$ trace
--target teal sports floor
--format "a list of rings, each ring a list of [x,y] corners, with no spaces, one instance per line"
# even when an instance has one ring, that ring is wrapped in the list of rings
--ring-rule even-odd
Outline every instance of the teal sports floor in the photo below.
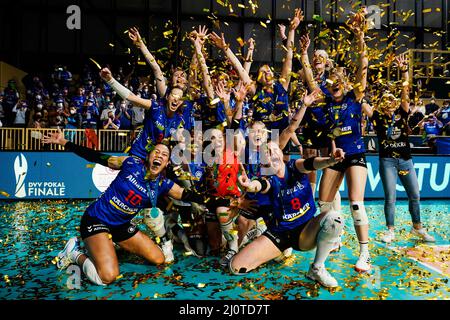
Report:
[[[121,279],[105,288],[92,285],[83,275],[78,283],[75,270],[58,271],[52,260],[63,247],[68,238],[78,234],[76,229],[83,211],[91,201],[46,201],[27,202],[0,202],[0,300],[45,299],[51,300],[60,299],[112,299],[129,300],[138,299],[147,300],[162,299],[205,300],[290,299],[351,300],[450,299],[450,201],[422,201],[422,221],[437,241],[431,245],[421,243],[409,235],[410,219],[405,201],[398,202],[396,215],[397,241],[389,247],[378,240],[380,234],[384,229],[383,201],[367,201],[366,206],[370,221],[370,247],[374,268],[370,275],[359,275],[352,269],[358,255],[357,244],[347,202],[342,203],[347,220],[342,249],[331,256],[327,263],[328,269],[338,280],[340,287],[332,290],[325,289],[304,278],[315,252],[296,252],[282,263],[272,262],[245,276],[232,276],[220,270],[217,258],[199,258],[184,255],[182,247],[175,245],[176,263],[157,267],[146,264],[142,259],[119,251]],[[141,230],[146,231],[146,227],[141,225]]]

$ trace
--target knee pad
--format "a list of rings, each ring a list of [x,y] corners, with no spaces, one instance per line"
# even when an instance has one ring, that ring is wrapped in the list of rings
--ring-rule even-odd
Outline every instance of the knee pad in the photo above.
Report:
[[[95,266],[89,258],[84,261],[82,268],[84,273],[90,281],[97,285],[103,286],[107,286],[106,285],[99,276]]]
[[[162,210],[158,209],[157,207],[158,214],[156,217],[152,217],[151,212],[151,208],[147,208],[145,209],[144,210],[144,223],[148,226],[150,230],[154,232],[157,237],[162,237],[166,233],[165,226],[164,216]]]
[[[333,242],[339,238],[343,230],[344,226],[344,220],[342,215],[337,211],[331,209],[326,215],[320,222],[321,229],[319,233],[319,239],[325,239]]]
[[[361,226],[368,225],[369,223],[364,204],[362,201],[352,201],[350,204],[351,211],[355,226]]]
[[[329,202],[321,201],[319,200],[318,202],[320,210],[320,213],[328,212],[332,210],[333,208],[333,202]]]
[[[231,274],[236,275],[244,275],[248,273],[247,269],[243,267],[238,270],[236,270],[232,267],[233,257],[229,262],[229,269]]]

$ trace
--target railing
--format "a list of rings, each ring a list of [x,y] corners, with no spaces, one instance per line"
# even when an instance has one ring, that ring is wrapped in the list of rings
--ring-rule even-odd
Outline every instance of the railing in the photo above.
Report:
[[[99,150],[113,152],[123,152],[135,137],[136,132],[132,130],[103,130],[81,129],[63,129],[64,138],[79,145]],[[41,138],[57,132],[57,129],[17,128],[0,128],[0,150],[5,151],[18,151],[22,150],[27,151],[53,151],[64,150],[63,146],[59,146],[52,144],[43,144]]]
[[[79,129],[64,129],[63,134],[66,139],[77,144],[102,151],[123,153],[127,148],[135,138],[137,131],[133,130],[105,130]],[[55,145],[45,145],[40,141],[43,136],[49,135],[57,131],[57,129],[11,128],[0,128],[0,151],[61,151],[65,148]],[[422,136],[409,136],[409,142],[414,151],[418,152],[424,149],[421,153],[426,152],[431,149],[425,144]],[[364,136],[368,152],[376,152],[378,145],[376,135],[371,133]],[[450,137],[442,136],[438,136],[437,139],[450,145]],[[445,151],[439,154],[449,154],[450,152]]]

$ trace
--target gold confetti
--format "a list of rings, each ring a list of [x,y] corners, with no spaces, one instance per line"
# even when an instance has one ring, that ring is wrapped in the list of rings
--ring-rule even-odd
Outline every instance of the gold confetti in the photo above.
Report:
[[[99,66],[99,62],[98,64],[94,59],[90,58],[89,58],[98,68],[100,71],[102,69],[100,65]]]
[[[116,280],[118,280],[122,278],[123,278],[123,274],[119,274],[116,278]]]
[[[198,283],[197,287],[199,288],[203,288],[207,285],[204,283]]]
[[[169,35],[173,34],[173,30],[170,30],[163,32],[164,37],[166,37],[166,39]]]
[[[423,8],[422,13],[429,13],[433,10],[430,8],[426,8],[428,9],[424,9]]]
[[[6,197],[11,197],[9,196],[11,195],[6,192],[2,190],[0,190],[0,194]]]
[[[264,27],[265,28],[267,28],[267,26],[264,22],[260,21],[260,25]]]

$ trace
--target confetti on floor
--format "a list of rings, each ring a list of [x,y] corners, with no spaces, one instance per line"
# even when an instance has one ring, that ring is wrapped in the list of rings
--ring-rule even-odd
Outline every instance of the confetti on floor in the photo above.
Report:
[[[449,271],[441,273],[435,270],[446,266],[438,260],[448,257],[450,221],[450,201],[423,201],[421,206],[422,220],[437,240],[431,247],[410,236],[410,218],[405,201],[400,201],[396,206],[397,241],[392,246],[403,250],[393,250],[378,240],[384,229],[383,203],[379,201],[366,201],[366,207],[371,223],[370,232],[371,242],[369,248],[372,254],[373,268],[369,275],[361,275],[352,270],[358,254],[357,243],[347,202],[342,203],[346,219],[346,227],[341,250],[331,255],[326,265],[341,285],[338,289],[327,290],[306,279],[305,275],[313,258],[314,252],[295,253],[285,261],[270,263],[245,276],[231,276],[220,269],[218,259],[213,257],[199,259],[192,255],[183,255],[184,249],[179,245],[175,245],[175,264],[156,267],[146,263],[140,258],[118,250],[121,277],[113,284],[105,287],[94,286],[83,276],[78,282],[76,267],[60,272],[52,262],[68,238],[78,234],[77,228],[81,216],[90,201],[47,200],[28,202],[0,202],[0,300],[21,299],[118,299],[122,300],[201,299],[239,300],[254,299],[318,299],[322,300],[365,299],[450,299]]]

